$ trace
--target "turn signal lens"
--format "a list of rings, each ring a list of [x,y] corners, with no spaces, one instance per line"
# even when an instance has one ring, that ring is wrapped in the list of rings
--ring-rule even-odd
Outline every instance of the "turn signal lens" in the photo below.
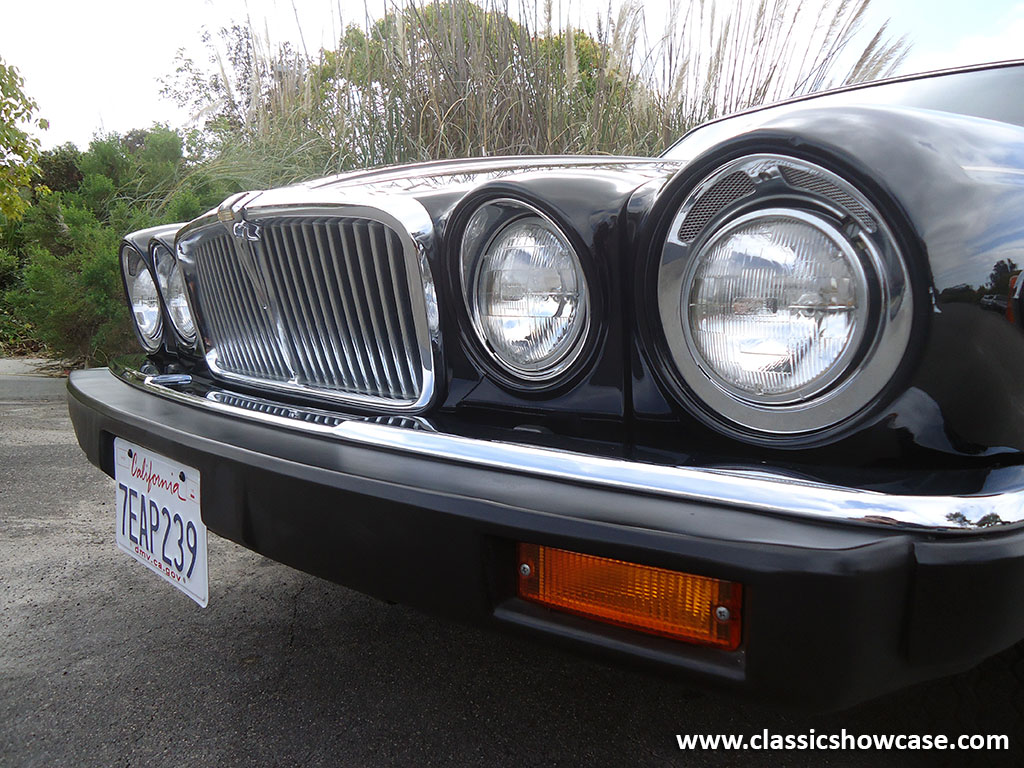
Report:
[[[740,646],[742,586],[737,583],[538,545],[521,543],[518,547],[518,597],[558,610],[630,629],[692,643],[733,650]]]

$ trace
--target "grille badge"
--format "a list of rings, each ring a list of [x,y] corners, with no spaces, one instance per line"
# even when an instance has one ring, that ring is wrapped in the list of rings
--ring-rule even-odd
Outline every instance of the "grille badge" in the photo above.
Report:
[[[261,236],[261,228],[256,224],[247,220],[243,220],[235,223],[232,229],[232,233],[237,239],[253,242],[259,241]]]

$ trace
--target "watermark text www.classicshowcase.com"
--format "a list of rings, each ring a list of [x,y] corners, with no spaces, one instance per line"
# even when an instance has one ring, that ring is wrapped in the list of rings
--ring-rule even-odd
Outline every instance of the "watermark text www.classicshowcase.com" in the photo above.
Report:
[[[1009,750],[1009,736],[1002,734],[964,734],[956,736],[948,736],[944,734],[852,734],[843,729],[838,733],[818,733],[813,729],[805,733],[795,734],[772,733],[766,730],[754,735],[731,734],[676,734],[679,750],[804,750],[838,751],[871,750],[923,751],[928,750]]]

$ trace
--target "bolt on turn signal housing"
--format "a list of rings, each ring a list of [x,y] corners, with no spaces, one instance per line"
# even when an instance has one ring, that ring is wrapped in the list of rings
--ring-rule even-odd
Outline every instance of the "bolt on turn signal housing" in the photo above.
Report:
[[[735,651],[741,640],[742,586],[738,583],[539,545],[520,543],[518,547],[517,574],[519,597],[557,610],[625,628],[691,643]]]

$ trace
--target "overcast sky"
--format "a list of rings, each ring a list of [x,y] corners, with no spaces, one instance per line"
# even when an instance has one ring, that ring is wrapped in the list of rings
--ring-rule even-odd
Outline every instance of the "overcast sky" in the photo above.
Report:
[[[386,5],[380,0],[235,0],[176,0],[156,3],[149,0],[8,0],[0,17],[0,56],[18,68],[26,81],[26,92],[40,103],[39,115],[50,120],[51,128],[40,136],[45,148],[71,140],[83,148],[97,131],[124,131],[165,121],[177,126],[189,118],[160,96],[158,78],[172,72],[176,49],[184,47],[197,59],[205,57],[200,41],[203,27],[212,30],[249,16],[258,30],[266,29],[274,43],[289,40],[312,51],[333,44],[345,23],[362,23],[368,8],[375,17]],[[957,65],[1024,57],[1024,3],[1019,0],[982,0],[974,5],[958,0],[876,0],[867,25],[876,27],[888,17],[891,32],[907,35],[914,48],[901,71],[914,72]],[[605,0],[555,0],[556,15],[584,28],[592,26],[592,19],[609,7]],[[649,26],[664,19],[669,0],[644,3]]]

